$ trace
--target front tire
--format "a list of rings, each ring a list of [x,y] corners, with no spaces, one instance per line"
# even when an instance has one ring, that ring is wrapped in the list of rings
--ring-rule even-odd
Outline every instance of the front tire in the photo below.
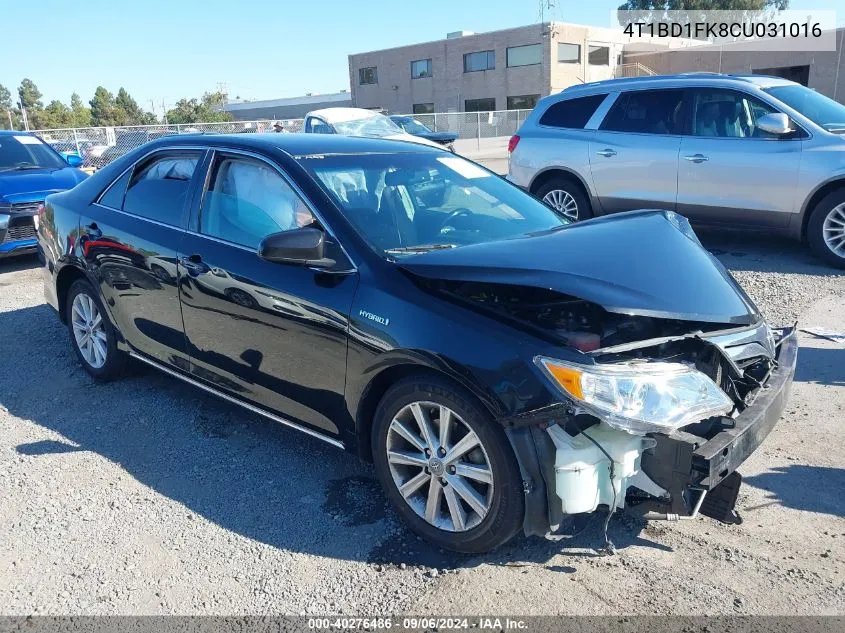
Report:
[[[97,294],[89,282],[77,279],[71,286],[68,293],[66,306],[67,324],[72,344],[77,357],[85,370],[95,379],[105,381],[115,379],[122,374],[126,364],[126,354],[117,348],[117,334]]]
[[[421,376],[409,377],[392,386],[384,396],[376,411],[372,439],[375,471],[390,502],[414,532],[438,547],[464,553],[480,553],[487,552],[509,541],[521,527],[524,515],[524,493],[516,458],[504,432],[469,394],[439,377]]]
[[[826,195],[816,206],[812,213],[807,226],[807,239],[811,248],[815,254],[830,264],[840,268],[845,268],[845,188],[840,188]]]
[[[593,217],[592,209],[589,200],[580,184],[574,178],[563,176],[555,176],[541,185],[534,193],[535,197],[559,213],[574,221],[582,221]]]

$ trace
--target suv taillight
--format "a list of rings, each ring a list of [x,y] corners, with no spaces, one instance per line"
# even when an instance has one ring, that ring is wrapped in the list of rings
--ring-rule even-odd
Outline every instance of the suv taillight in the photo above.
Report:
[[[508,153],[512,153],[516,148],[520,140],[520,135],[513,135],[509,140],[507,149]]]

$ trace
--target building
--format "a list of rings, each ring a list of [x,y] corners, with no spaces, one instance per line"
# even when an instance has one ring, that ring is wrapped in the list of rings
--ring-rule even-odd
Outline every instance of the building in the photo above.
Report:
[[[612,78],[622,60],[624,47],[631,41],[621,30],[554,22],[550,22],[478,34],[462,31],[449,34],[442,40],[350,55],[349,68],[352,99],[357,107],[384,110],[393,113],[420,113],[462,111],[480,111],[533,108],[538,99],[574,84]],[[639,40],[641,49],[656,50],[693,44],[688,40],[663,40],[656,42]]]
[[[346,90],[337,93],[323,94],[309,94],[298,97],[256,101],[231,101],[224,105],[221,109],[232,114],[233,118],[237,121],[294,119],[303,118],[307,112],[318,109],[330,107],[352,107],[352,95]]]
[[[763,43],[742,42],[714,45],[705,44],[691,49],[674,51],[670,54],[663,52],[639,52],[626,49],[624,56],[625,62],[638,62],[661,74],[670,74],[690,72],[753,73],[779,76],[802,84],[838,101],[845,103],[845,52],[845,27],[835,30],[836,51],[807,51],[789,50],[782,40],[773,40]]]

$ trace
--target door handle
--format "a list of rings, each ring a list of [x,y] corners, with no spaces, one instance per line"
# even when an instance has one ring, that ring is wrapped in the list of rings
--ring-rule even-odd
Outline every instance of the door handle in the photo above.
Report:
[[[699,153],[692,155],[684,156],[683,158],[688,161],[698,164],[699,163],[705,162],[709,160],[709,158]]]
[[[604,157],[611,157],[616,155],[617,151],[607,148],[606,149],[600,150],[595,153],[597,154]]]
[[[191,275],[196,275],[207,272],[210,270],[209,266],[203,262],[201,256],[197,254],[194,254],[189,256],[183,256],[179,258],[179,264],[183,266]]]

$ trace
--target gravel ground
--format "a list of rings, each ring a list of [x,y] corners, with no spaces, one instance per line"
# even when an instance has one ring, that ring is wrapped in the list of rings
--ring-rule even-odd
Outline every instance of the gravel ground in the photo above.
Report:
[[[0,262],[0,578],[0,613],[7,614],[311,614],[597,613],[845,613],[845,431],[841,423],[845,406],[845,346],[804,335],[796,383],[787,413],[764,445],[742,468],[746,481],[738,505],[746,520],[741,526],[724,526],[705,518],[680,524],[644,524],[624,516],[612,520],[609,533],[620,550],[616,557],[598,557],[592,548],[601,545],[600,523],[594,520],[575,540],[520,539],[490,556],[464,558],[432,550],[406,532],[385,504],[368,466],[331,447],[237,409],[152,370],[137,368],[121,382],[95,385],[77,365],[65,331],[43,299],[40,269],[30,259]],[[774,324],[802,323],[845,330],[845,279],[788,241],[758,236],[705,233],[703,240],[730,268]]]

